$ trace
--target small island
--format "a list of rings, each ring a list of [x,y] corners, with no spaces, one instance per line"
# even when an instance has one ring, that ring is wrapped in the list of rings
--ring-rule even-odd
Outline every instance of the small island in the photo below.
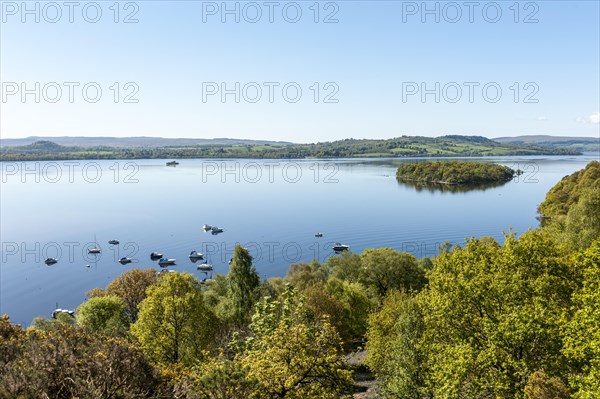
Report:
[[[475,186],[485,185],[486,186],[503,184],[511,180],[516,175],[523,173],[518,170],[516,171],[508,167],[496,164],[465,161],[425,161],[423,162],[411,163],[399,167],[397,171],[397,180],[400,182],[406,182],[415,184],[432,185]]]

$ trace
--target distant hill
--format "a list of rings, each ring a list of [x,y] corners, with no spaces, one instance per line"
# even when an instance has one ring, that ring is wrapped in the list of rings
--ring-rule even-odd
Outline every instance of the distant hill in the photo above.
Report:
[[[561,136],[539,135],[526,135],[528,136],[502,137],[493,139],[494,141],[505,144],[514,144],[518,145],[525,144],[537,145],[552,148],[556,148],[569,149],[582,152],[600,152],[600,137],[573,137]]]
[[[180,138],[142,137],[70,137],[66,136],[62,137],[45,137],[31,136],[26,138],[12,139],[0,139],[0,146],[25,146],[40,141],[47,141],[64,146],[89,147],[137,148],[178,147],[188,146],[211,145],[284,145],[293,144],[289,142],[223,138],[204,139],[200,138]]]
[[[41,140],[22,145],[0,145],[0,161],[53,160],[112,159],[155,159],[216,158],[279,159],[377,157],[456,157],[522,155],[577,155],[581,153],[571,149],[553,148],[532,144],[501,143],[479,136],[466,136],[452,135],[438,137],[403,136],[391,139],[348,139],[336,141],[305,144],[229,139],[216,139],[215,140],[132,138],[129,142],[137,145],[124,146],[124,141],[118,138],[119,146],[109,146],[111,140],[101,140],[101,145],[92,145],[84,146],[74,145],[72,140],[86,142],[84,138],[64,138],[58,143],[47,140]],[[166,140],[167,146],[157,146],[160,140]],[[176,140],[183,144],[175,145]]]

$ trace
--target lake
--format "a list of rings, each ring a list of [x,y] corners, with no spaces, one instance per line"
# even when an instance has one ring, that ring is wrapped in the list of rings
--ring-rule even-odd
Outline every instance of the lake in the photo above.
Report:
[[[493,162],[524,170],[524,174],[503,186],[465,192],[419,190],[396,182],[395,171],[400,162],[413,162],[418,159],[261,160],[180,160],[177,167],[166,167],[166,160],[70,161],[0,163],[2,174],[0,211],[1,221],[0,314],[10,314],[12,321],[26,325],[36,316],[48,316],[57,307],[73,309],[85,299],[85,292],[94,287],[103,287],[122,272],[131,268],[160,268],[148,256],[157,250],[178,263],[170,269],[193,273],[200,278],[205,277],[187,257],[192,250],[203,252],[216,273],[227,273],[234,245],[240,243],[250,250],[260,277],[284,276],[291,263],[326,259],[334,254],[330,247],[336,242],[347,244],[355,253],[374,247],[389,247],[419,256],[434,256],[442,242],[462,243],[466,237],[492,236],[499,240],[511,229],[518,234],[538,226],[536,207],[544,198],[547,191],[563,177],[582,168],[598,155],[591,154],[576,157],[541,156],[482,158],[484,162]],[[225,230],[216,236],[202,231],[203,224],[217,225]],[[100,255],[88,255],[87,248],[97,244],[103,249]],[[123,266],[117,262],[120,257],[131,257],[134,263]],[[51,267],[44,264],[46,257],[56,257],[59,262]],[[107,244],[110,239],[120,240],[118,247]],[[324,233],[322,238],[314,237],[317,232]]]

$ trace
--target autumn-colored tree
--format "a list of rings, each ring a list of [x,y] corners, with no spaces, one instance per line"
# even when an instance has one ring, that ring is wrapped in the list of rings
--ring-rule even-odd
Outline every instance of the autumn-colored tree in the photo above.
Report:
[[[568,399],[571,397],[568,389],[560,378],[548,376],[543,370],[539,370],[529,376],[527,383],[524,389],[525,399]]]
[[[300,291],[312,286],[320,286],[324,285],[328,277],[326,268],[317,261],[313,261],[310,263],[302,263],[292,264],[289,268],[285,280],[290,284]]]
[[[129,323],[133,323],[137,320],[138,310],[138,306],[146,297],[146,289],[156,282],[158,278],[156,271],[153,269],[132,269],[123,273],[108,284],[105,290],[98,288],[88,291],[87,295],[91,298],[101,296],[110,295],[118,297],[122,300],[125,306],[125,310]]]
[[[0,375],[2,375],[5,366],[12,361],[13,361],[21,354],[21,347],[25,337],[25,332],[20,325],[12,324],[8,315],[4,315],[0,317]]]
[[[51,398],[55,399],[92,398],[106,399],[113,398],[133,399],[158,397],[161,389],[160,377],[139,349],[125,340],[116,338],[107,339],[98,335],[90,334],[83,329],[55,322],[51,329],[43,331],[33,329],[28,331],[22,343],[22,350],[18,358],[7,364],[0,376],[0,397],[15,398]]]

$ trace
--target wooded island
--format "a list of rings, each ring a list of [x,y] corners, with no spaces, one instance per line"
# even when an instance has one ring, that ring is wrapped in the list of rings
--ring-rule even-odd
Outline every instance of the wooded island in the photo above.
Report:
[[[424,161],[426,162],[410,163],[399,167],[397,171],[397,180],[402,181],[437,184],[460,185],[480,185],[498,183],[505,183],[509,181],[516,175],[522,173],[521,171],[516,171],[508,167],[496,164],[464,161],[451,161],[447,162],[435,161]]]

